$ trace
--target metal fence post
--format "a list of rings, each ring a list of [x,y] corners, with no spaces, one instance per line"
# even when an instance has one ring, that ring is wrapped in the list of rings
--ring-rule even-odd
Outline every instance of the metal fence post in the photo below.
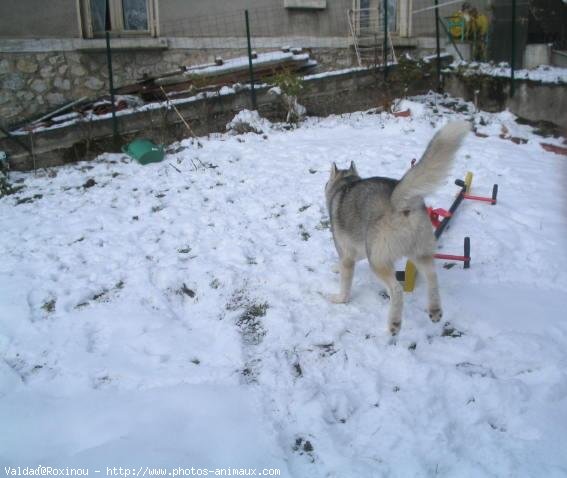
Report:
[[[384,44],[383,49],[384,49],[383,53],[384,61],[384,81],[388,80],[387,79],[388,71],[388,59],[387,61],[388,53],[388,0],[384,0]]]
[[[439,17],[439,13],[438,0],[434,0],[435,10],[435,20],[436,42],[436,59],[437,81],[437,92],[441,94],[441,67],[440,46],[440,40],[439,21],[440,21]]]
[[[250,32],[249,19],[249,15],[248,10],[245,10],[245,19],[246,27],[247,41],[249,64],[249,70],[251,90],[251,98],[254,111],[257,110],[257,103],[255,90],[254,85],[254,77],[252,57],[251,43]]]
[[[375,77],[377,76],[378,68],[378,36],[375,32],[374,37],[374,66],[373,64],[374,69],[374,73]]]
[[[515,91],[515,86],[514,77],[515,73],[516,51],[516,0],[512,0],[512,18],[511,33],[512,37],[511,42],[511,60],[510,91],[510,97],[513,98]]]
[[[115,103],[113,77],[112,59],[110,43],[110,34],[108,30],[106,32],[106,48],[108,69],[109,79],[109,88],[111,103],[112,120],[113,130],[113,136],[114,146],[118,148],[119,137],[118,132],[118,128],[115,105]]]

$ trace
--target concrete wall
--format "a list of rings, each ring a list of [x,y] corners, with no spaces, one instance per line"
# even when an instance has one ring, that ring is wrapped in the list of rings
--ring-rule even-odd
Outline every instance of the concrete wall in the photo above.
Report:
[[[507,108],[516,115],[531,121],[547,121],[563,127],[567,129],[567,85],[551,85],[539,84],[531,82],[521,82],[516,89],[515,97],[507,101]]]
[[[510,99],[510,86],[508,78],[490,77],[480,75],[464,79],[456,74],[450,74],[445,77],[445,90],[453,96],[460,97],[470,101],[474,101],[474,90],[479,91],[478,101],[479,108],[493,112],[501,111],[507,109],[518,116],[531,121],[545,121],[567,128],[567,84],[542,83],[517,79],[515,83],[515,96]]]
[[[551,64],[551,45],[547,44],[527,44],[524,52],[524,56],[523,67],[527,69],[531,69],[536,68],[541,65],[547,65]]]
[[[563,51],[553,50],[551,52],[551,65],[563,68],[567,68],[567,51]]]
[[[71,38],[80,36],[79,24],[76,6],[76,0],[0,0],[0,38]]]

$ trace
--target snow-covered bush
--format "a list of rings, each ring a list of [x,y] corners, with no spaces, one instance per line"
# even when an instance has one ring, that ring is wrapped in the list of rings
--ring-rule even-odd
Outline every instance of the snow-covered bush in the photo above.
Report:
[[[261,117],[257,111],[251,111],[246,109],[239,112],[226,126],[227,131],[236,135],[252,132],[258,134],[262,134],[270,129],[272,125],[270,121]]]

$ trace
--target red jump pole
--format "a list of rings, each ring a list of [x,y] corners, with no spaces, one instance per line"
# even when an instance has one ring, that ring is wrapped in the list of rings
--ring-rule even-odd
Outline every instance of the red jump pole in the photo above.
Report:
[[[493,205],[495,205],[497,201],[498,188],[498,184],[494,184],[491,198],[487,197],[475,196],[467,194],[468,193],[463,193],[463,198],[465,199],[489,202]]]
[[[438,253],[440,254],[435,254],[434,257],[438,259],[442,259],[449,260],[467,262],[465,261],[470,261],[470,257],[464,256],[445,254]]]
[[[455,255],[439,253],[433,255],[435,258],[456,261],[460,261],[464,262],[464,268],[467,269],[470,267],[470,259],[471,261],[470,252],[470,238],[465,236],[464,243],[464,255],[460,256],[461,255]]]

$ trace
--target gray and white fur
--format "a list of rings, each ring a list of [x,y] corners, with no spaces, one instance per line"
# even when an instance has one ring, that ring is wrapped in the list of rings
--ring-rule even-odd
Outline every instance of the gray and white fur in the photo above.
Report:
[[[353,161],[348,170],[339,170],[333,162],[330,178],[325,189],[326,199],[334,242],[339,256],[340,293],[328,296],[333,303],[344,303],[349,302],[355,262],[367,258],[372,269],[387,287],[391,302],[388,317],[388,327],[393,336],[400,331],[403,306],[403,290],[396,278],[394,266],[396,260],[406,257],[413,261],[427,281],[430,319],[435,322],[441,320],[442,312],[437,277],[434,264],[435,239],[424,201],[424,196],[436,190],[449,174],[455,154],[464,138],[471,128],[466,121],[451,122],[435,134],[419,162],[399,180],[383,177],[360,178]]]

